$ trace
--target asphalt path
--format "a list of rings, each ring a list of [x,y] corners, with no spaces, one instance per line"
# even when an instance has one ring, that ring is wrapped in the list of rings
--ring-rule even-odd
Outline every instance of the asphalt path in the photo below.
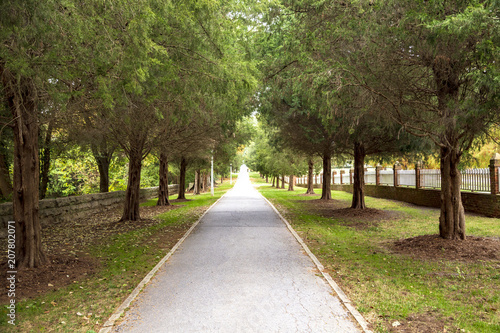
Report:
[[[259,332],[360,332],[359,327],[334,292],[318,272],[314,264],[272,208],[253,187],[246,172],[240,172],[237,183],[204,217],[200,223],[144,289],[125,314],[122,322],[114,328],[113,332],[216,332],[220,333]]]

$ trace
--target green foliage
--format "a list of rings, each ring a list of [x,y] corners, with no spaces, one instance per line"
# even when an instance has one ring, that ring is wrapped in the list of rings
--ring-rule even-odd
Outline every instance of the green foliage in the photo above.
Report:
[[[51,163],[47,193],[47,197],[59,197],[85,194],[98,192],[99,188],[98,170],[94,165],[93,157],[89,154],[84,152],[78,147],[66,151]]]
[[[286,147],[279,141],[275,135],[274,129],[267,126],[261,122],[256,128],[257,132],[255,140],[249,148],[248,154],[249,158],[247,165],[251,169],[266,175],[270,175],[274,176],[279,175],[303,175],[307,169],[307,161],[302,155]]]
[[[59,156],[55,156],[51,164],[51,169],[49,175],[49,179],[47,197],[60,197],[93,193],[99,193],[99,175],[94,158],[89,150],[84,150],[77,146],[74,146],[62,152]],[[116,154],[110,166],[110,191],[122,191],[126,189],[127,185],[127,158],[122,154]],[[141,181],[141,187],[151,187],[158,186],[158,174],[159,164],[157,158],[151,155],[144,160]],[[174,176],[170,173],[170,180]]]

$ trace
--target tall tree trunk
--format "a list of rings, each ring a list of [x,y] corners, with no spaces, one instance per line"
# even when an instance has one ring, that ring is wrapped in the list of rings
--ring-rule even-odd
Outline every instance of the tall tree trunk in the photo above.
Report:
[[[109,170],[111,162],[115,149],[109,147],[105,139],[98,144],[91,143],[91,150],[94,158],[97,164],[100,178],[100,189],[99,189],[101,193],[109,192]]]
[[[442,238],[456,240],[466,238],[465,229],[465,216],[462,202],[460,189],[461,181],[461,175],[458,167],[461,157],[460,145],[457,138],[457,127],[455,116],[454,107],[450,107],[451,104],[456,104],[460,91],[460,75],[454,70],[456,67],[448,57],[437,55],[432,66],[436,87],[438,104],[438,108],[443,118],[443,122],[446,126],[444,134],[443,142],[445,146],[440,148],[441,190],[441,209],[439,223],[439,233]]]
[[[331,153],[328,151],[323,154],[323,164],[322,195],[320,199],[321,200],[330,200],[331,198],[331,183]]]
[[[286,175],[282,174],[281,183],[281,189],[284,189],[285,187],[285,176]]]
[[[208,191],[209,186],[208,181],[208,173],[203,173],[203,175],[202,180],[203,178],[202,187],[203,185],[202,189],[202,192],[204,192]]]
[[[294,181],[295,177],[293,174],[289,176],[289,182],[288,191],[294,191]]]
[[[314,173],[313,175],[314,169],[314,163],[311,157],[308,162],[308,170],[307,185],[307,189],[306,194],[315,194],[314,189],[314,185],[313,181]]]
[[[195,170],[195,174],[194,185],[193,194],[196,195],[200,194],[200,172],[199,170]]]
[[[13,189],[12,190],[12,185],[7,164],[7,160],[5,154],[4,155],[3,142],[2,144],[2,148],[0,152],[0,190],[2,198],[6,199],[10,197],[12,195]]]
[[[269,178],[267,174],[265,177],[266,184],[267,183],[269,183]]]
[[[3,86],[3,91],[13,118],[14,146],[13,212],[16,232],[16,266],[21,267],[27,267],[32,268],[41,266],[46,263],[46,258],[42,248],[41,235],[41,226],[39,218],[39,160],[38,137],[39,133],[38,120],[38,110],[36,90],[32,81],[23,77],[18,78],[0,63],[0,74]]]
[[[140,220],[139,208],[140,200],[140,184],[142,164],[142,147],[135,147],[131,149],[129,158],[128,181],[125,198],[124,208],[123,215],[120,221],[135,221]]]
[[[205,172],[201,172],[200,170],[200,193],[204,193],[205,191]]]
[[[169,206],[170,204],[169,200],[168,179],[168,159],[167,154],[161,152],[160,156],[159,179],[158,197],[157,206]]]
[[[441,186],[441,210],[439,228],[440,235],[442,238],[455,240],[459,239],[464,240],[466,236],[465,233],[465,216],[462,202],[460,189],[461,181],[461,175],[458,166],[462,155],[456,153],[458,149],[441,148],[440,152]]]
[[[276,188],[279,189],[280,187],[280,179],[279,175],[275,177],[276,179]]]
[[[187,164],[185,157],[181,157],[180,167],[179,176],[179,180],[178,195],[177,199],[186,199],[185,194],[186,185],[185,184]]]
[[[364,197],[364,160],[366,155],[364,145],[361,143],[355,142],[354,147],[354,161],[353,184],[353,194],[351,208],[358,209],[365,209],[366,207]]]
[[[272,176],[272,187],[275,187],[275,178],[276,177]]]
[[[40,196],[39,194],[40,199],[44,199],[46,196],[47,188],[49,179],[49,175],[51,160],[51,143],[53,128],[53,119],[49,122],[43,145],[40,163],[41,177],[40,192]]]

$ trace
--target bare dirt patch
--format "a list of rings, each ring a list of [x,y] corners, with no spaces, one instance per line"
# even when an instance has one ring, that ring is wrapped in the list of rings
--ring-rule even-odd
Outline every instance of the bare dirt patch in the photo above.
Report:
[[[17,270],[16,293],[16,300],[36,297],[50,291],[59,289],[93,274],[99,266],[99,262],[95,259],[87,256],[83,257],[57,254],[47,254],[48,264],[42,267],[33,269],[25,268]],[[0,304],[6,304],[9,300],[7,293],[0,294]],[[7,266],[4,262],[0,268],[3,272],[7,272]],[[2,284],[6,287],[4,278]]]
[[[469,262],[476,262],[480,260],[485,261],[500,261],[500,239],[471,236],[469,236],[464,240],[447,240],[442,238],[437,235],[425,235],[396,241],[391,248],[394,252],[410,256],[413,258],[423,260],[445,260]]]
[[[354,209],[347,207],[345,202],[336,200],[305,200],[300,202],[307,203],[309,210],[319,214],[324,217],[340,220],[339,221],[344,225],[355,228],[359,230],[363,230],[372,227],[378,226],[382,221],[393,220],[401,217],[401,213],[393,211],[381,210],[372,208],[360,209]]]
[[[16,285],[16,300],[36,297],[52,290],[56,290],[87,277],[96,272],[101,264],[98,259],[91,257],[89,253],[85,252],[87,247],[98,243],[107,237],[147,227],[159,223],[154,217],[167,211],[181,207],[177,206],[149,206],[140,208],[141,220],[137,221],[119,221],[122,211],[122,206],[107,209],[99,213],[90,215],[75,221],[64,222],[44,227],[42,231],[43,245],[48,261],[46,266],[33,269],[24,268],[18,270]],[[163,248],[172,247],[182,236],[189,227],[184,225],[175,225],[164,228],[154,239],[158,246]],[[2,273],[2,283],[0,287],[6,290],[7,280],[3,276],[8,271],[7,263],[3,261],[0,265],[0,269]],[[0,293],[0,304],[6,304],[9,300],[6,293]]]
[[[409,315],[405,320],[389,322],[386,326],[388,332],[422,333],[446,332],[446,326],[453,325],[454,318],[438,318],[438,314],[431,311],[416,315]],[[448,332],[456,332],[452,330]]]

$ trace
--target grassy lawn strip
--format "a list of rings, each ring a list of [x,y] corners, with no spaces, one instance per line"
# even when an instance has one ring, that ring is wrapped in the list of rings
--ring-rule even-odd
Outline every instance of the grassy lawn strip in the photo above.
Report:
[[[197,196],[187,195],[189,201],[173,202],[178,208],[169,210],[155,217],[156,223],[148,223],[134,230],[116,233],[95,242],[83,250],[100,263],[97,271],[89,276],[75,281],[66,286],[49,291],[35,298],[22,300],[17,299],[16,327],[7,323],[6,307],[2,306],[0,312],[0,331],[5,332],[97,332],[112,313],[124,300],[141,280],[174,245],[203,213],[209,207],[230,188],[228,180],[222,185],[216,188],[214,198],[209,192]],[[157,200],[150,200],[142,206],[154,206]]]
[[[439,210],[420,207],[396,201],[366,197],[367,207],[385,211],[381,216],[390,218],[379,220],[349,219],[326,214],[325,204],[319,202],[319,196],[304,196],[305,189],[297,187],[295,191],[279,190],[265,184],[256,174],[252,174],[253,180],[262,194],[272,202],[300,235],[359,310],[377,332],[444,332],[500,332],[500,263],[498,256],[490,260],[446,260],[445,248],[430,254],[432,259],[399,253],[393,249],[397,241],[422,235],[433,235],[438,233]],[[500,236],[500,219],[490,218],[467,214],[466,225],[468,235],[488,237],[497,242]],[[350,206],[351,193],[332,191],[331,210]],[[315,189],[316,193],[321,194],[321,189]]]

